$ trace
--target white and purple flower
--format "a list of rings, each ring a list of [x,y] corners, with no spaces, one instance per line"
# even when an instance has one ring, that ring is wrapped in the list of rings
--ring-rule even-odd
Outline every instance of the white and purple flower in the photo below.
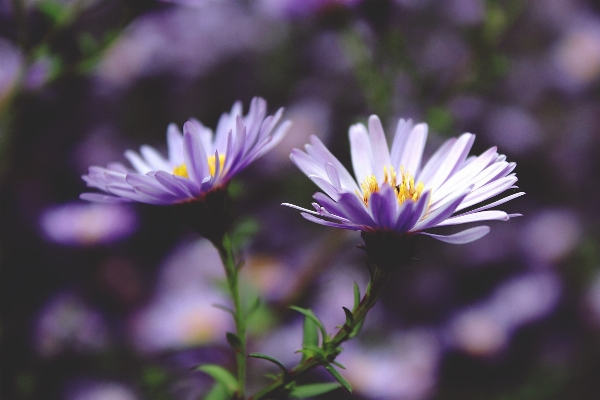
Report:
[[[281,107],[273,116],[266,116],[267,104],[263,98],[253,98],[248,114],[243,116],[240,101],[234,104],[229,114],[224,113],[219,121],[215,133],[195,119],[188,120],[183,127],[183,135],[174,124],[169,125],[167,132],[168,158],[163,157],[157,150],[150,146],[144,144],[140,150],[141,155],[131,150],[126,151],[125,155],[134,169],[127,168],[122,163],[111,163],[106,168],[95,166],[89,167],[89,173],[82,177],[89,187],[97,188],[107,193],[82,193],[80,199],[103,202],[130,202],[134,201],[158,205],[178,204],[201,199],[208,193],[223,187],[238,173],[269,150],[280,141],[290,126],[289,120],[279,124],[283,111]]]
[[[469,133],[447,140],[423,166],[422,158],[428,130],[426,123],[416,124],[400,119],[392,146],[389,150],[382,125],[378,117],[374,115],[369,118],[369,129],[362,124],[356,124],[350,127],[349,133],[352,163],[356,180],[316,137],[311,137],[311,143],[305,146],[306,153],[295,148],[289,157],[324,193],[319,192],[314,195],[313,211],[290,204],[285,205],[301,210],[304,217],[313,222],[328,226],[371,233],[388,232],[399,234],[424,234],[448,243],[461,244],[477,240],[489,232],[489,226],[482,225],[450,235],[443,235],[426,232],[430,228],[491,220],[505,220],[518,215],[490,209],[524,194],[520,191],[479,207],[471,208],[514,187],[517,177],[512,172],[517,164],[505,162],[506,157],[497,153],[496,147],[492,147],[479,156],[467,156],[476,136]]]

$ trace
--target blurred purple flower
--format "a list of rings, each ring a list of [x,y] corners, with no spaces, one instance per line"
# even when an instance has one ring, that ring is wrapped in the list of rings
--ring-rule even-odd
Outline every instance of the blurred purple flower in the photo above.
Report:
[[[97,312],[91,309],[77,296],[71,293],[60,293],[51,299],[41,312],[35,328],[35,339],[37,350],[43,357],[52,357],[68,349],[80,352],[98,351],[108,346],[108,331],[102,316]]]
[[[0,105],[2,105],[3,100],[7,97],[18,81],[21,70],[24,63],[24,59],[19,49],[6,40],[0,39]]]
[[[165,293],[158,297],[146,308],[134,315],[130,322],[130,331],[136,348],[144,352],[153,352],[207,344],[217,342],[224,341],[225,333],[233,328],[230,315],[226,312],[213,306],[215,304],[227,304],[225,297],[207,287],[203,287],[193,292],[189,291]]]
[[[262,0],[258,3],[265,13],[281,18],[295,18],[310,15],[328,9],[339,7],[353,7],[363,0]]]
[[[452,319],[447,329],[447,338],[451,347],[459,348],[475,356],[486,356],[496,354],[508,345],[511,334],[523,325],[542,318],[553,310],[560,299],[561,287],[560,281],[554,273],[546,272],[542,273],[532,273],[514,278],[502,284],[489,299],[476,306],[461,312]]]
[[[505,162],[505,156],[498,154],[495,147],[490,148],[478,157],[467,157],[476,135],[469,133],[447,140],[421,169],[421,160],[429,127],[424,123],[413,125],[412,121],[400,120],[390,152],[380,120],[376,115],[369,118],[369,130],[362,124],[353,125],[349,131],[352,162],[356,180],[315,136],[311,138],[311,144],[305,145],[306,153],[296,149],[291,152],[291,160],[326,193],[315,193],[314,212],[285,202],[285,205],[301,210],[306,219],[323,225],[366,232],[388,231],[398,234],[424,234],[449,243],[460,244],[477,240],[489,232],[489,226],[477,226],[449,236],[429,233],[424,231],[435,227],[491,220],[506,220],[519,214],[510,215],[505,212],[489,209],[520,196],[525,193],[519,192],[457,215],[456,212],[469,208],[500,194],[514,185],[518,178],[511,172],[517,164]]]
[[[553,56],[553,63],[557,70],[557,76],[558,84],[569,91],[576,91],[584,88],[596,81],[600,75],[600,21],[596,18],[593,19],[587,16],[578,18],[577,17],[556,46]]]
[[[437,379],[437,374],[441,358],[441,346],[433,331],[424,329],[414,330],[395,334],[392,339],[375,348],[371,348],[354,342],[345,344],[345,351],[339,356],[338,360],[347,367],[344,374],[355,390],[367,398],[382,400],[415,400],[429,398],[434,390]]]
[[[225,186],[238,173],[269,150],[280,141],[290,125],[289,120],[278,125],[284,108],[279,109],[276,114],[265,118],[267,105],[265,99],[253,98],[248,115],[242,117],[242,106],[239,101],[234,104],[229,114],[222,114],[215,133],[195,119],[190,120],[183,125],[184,135],[173,123],[167,129],[168,159],[165,159],[155,148],[145,145],[140,148],[141,155],[131,150],[126,151],[125,155],[135,169],[129,169],[120,163],[113,163],[104,168],[96,166],[90,167],[88,175],[82,176],[88,185],[102,190],[109,194],[85,193],[80,196],[84,200],[107,202],[128,202],[135,201],[152,204],[165,205],[186,202],[200,199],[209,192]]]
[[[182,0],[172,2],[177,4],[159,11],[144,14],[134,20],[107,51],[106,55],[98,65],[96,76],[100,81],[97,88],[102,91],[129,85],[136,78],[142,76],[151,76],[172,71],[176,76],[191,77],[200,75],[227,59],[245,52],[262,52],[271,48],[286,37],[286,29],[268,18],[252,12],[237,1],[210,0]]]
[[[72,384],[67,390],[65,398],[68,400],[137,400],[140,398],[136,392],[131,388],[121,383],[108,381],[94,381],[84,380]]]
[[[110,243],[127,237],[137,229],[138,224],[136,216],[132,210],[122,205],[68,203],[63,205],[52,207],[43,212],[40,219],[41,228],[45,237],[50,241],[65,245],[90,245]]]

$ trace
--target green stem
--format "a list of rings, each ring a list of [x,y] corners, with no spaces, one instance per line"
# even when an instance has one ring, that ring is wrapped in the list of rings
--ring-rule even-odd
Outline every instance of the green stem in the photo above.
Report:
[[[237,367],[238,391],[236,394],[236,399],[245,399],[246,367],[246,322],[239,293],[238,276],[238,268],[235,263],[233,254],[231,241],[226,234],[221,243],[215,244],[218,250],[225,268],[228,287],[232,297],[234,309],[233,315],[236,328],[236,332],[241,344],[235,351]]]
[[[343,325],[334,337],[326,341],[323,345],[323,349],[326,355],[322,358],[309,357],[295,367],[285,376],[281,374],[270,384],[249,398],[249,400],[257,400],[264,399],[272,395],[276,395],[283,391],[285,386],[292,382],[297,380],[301,375],[326,362],[333,362],[339,353],[339,347],[342,343],[355,336],[353,333],[355,328],[359,329],[365,319],[368,312],[376,303],[383,292],[385,285],[392,273],[392,269],[383,269],[375,267],[368,289],[358,306],[353,312],[354,326]]]

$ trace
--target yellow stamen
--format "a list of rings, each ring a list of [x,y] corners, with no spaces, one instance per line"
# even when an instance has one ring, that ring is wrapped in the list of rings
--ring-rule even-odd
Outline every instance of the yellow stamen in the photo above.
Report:
[[[216,157],[211,155],[208,159],[209,171],[212,177],[213,175],[214,177],[216,170]],[[224,166],[225,159],[225,155],[219,155],[219,170],[222,171]]]
[[[175,175],[186,178],[190,178],[188,173],[186,164],[183,163],[174,167],[172,173]],[[214,176],[216,171],[216,157],[211,155],[208,159],[209,172],[211,176]],[[221,172],[224,166],[225,159],[225,155],[219,155],[219,168]]]
[[[391,167],[384,167],[384,172],[383,183],[386,183],[394,188],[399,203],[401,204],[408,199],[413,201],[417,201],[423,192],[424,186],[423,182],[418,182],[415,186],[414,177],[408,172],[404,171],[404,167],[401,167],[399,176],[397,176],[395,169]],[[375,176],[370,174],[361,184],[363,202],[367,205],[370,197],[373,193],[378,192],[380,188]]]
[[[173,174],[181,177],[188,178],[190,178],[189,177],[186,165],[187,164],[183,163],[182,164],[173,168]]]

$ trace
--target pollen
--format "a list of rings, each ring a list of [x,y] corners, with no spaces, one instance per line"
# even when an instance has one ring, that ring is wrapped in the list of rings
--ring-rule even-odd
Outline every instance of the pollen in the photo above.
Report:
[[[190,178],[188,173],[186,164],[183,163],[174,167],[172,173],[175,175],[186,178]],[[209,156],[208,161],[209,171],[210,175],[214,177],[216,170],[216,156]],[[224,166],[225,160],[225,155],[219,155],[219,168],[222,172]]]
[[[183,164],[174,167],[172,173],[175,175],[186,178],[190,178],[189,177],[186,164],[185,163],[181,163]]]
[[[421,182],[415,184],[414,177],[408,172],[404,171],[403,167],[400,168],[400,174],[398,175],[393,167],[384,167],[384,175],[382,184],[385,183],[394,188],[399,204],[403,203],[407,200],[417,201],[423,191],[425,185]],[[362,194],[358,193],[362,198],[364,203],[368,206],[369,200],[372,194],[377,192],[380,190],[380,186],[375,176],[370,174],[361,184]]]
[[[211,176],[214,176],[216,171],[216,157],[211,155],[208,159],[209,171]],[[222,171],[224,166],[225,160],[225,156],[223,155],[219,155],[219,170]]]

